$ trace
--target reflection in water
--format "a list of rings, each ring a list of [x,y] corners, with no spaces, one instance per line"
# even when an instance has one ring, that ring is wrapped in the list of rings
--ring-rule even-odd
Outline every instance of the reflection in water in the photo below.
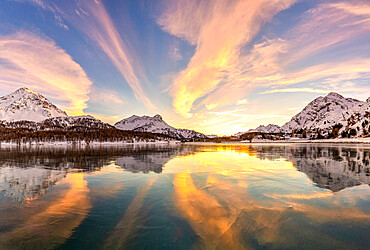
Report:
[[[120,157],[116,158],[115,163],[116,165],[120,166],[128,171],[135,173],[140,173],[138,172],[146,173],[153,172],[157,173],[161,173],[164,165],[171,159],[177,156],[187,155],[192,154],[198,149],[194,147],[157,147],[157,150],[153,150],[153,148],[149,148],[149,150],[144,151],[142,150],[133,152],[131,155],[127,155]]]
[[[35,211],[30,217],[23,221],[21,225],[6,233],[0,235],[0,245],[3,249],[18,248],[23,248],[36,249],[40,246],[47,248],[52,248],[62,243],[71,235],[74,228],[78,226],[85,217],[90,207],[87,184],[82,173],[70,173],[62,182],[68,186],[68,188],[61,191],[60,197],[46,204],[40,204],[40,208]]]
[[[300,171],[303,172],[320,187],[329,189],[335,192],[345,188],[363,184],[370,184],[370,148],[365,146],[351,147],[345,145],[337,146],[302,145],[300,146],[291,147],[283,146],[269,146],[265,147],[261,146],[250,146],[249,149],[251,155],[255,155],[261,159],[265,158],[273,160],[280,157],[292,161],[293,165]]]
[[[152,171],[158,173],[162,173],[162,168],[167,161],[176,156],[181,155],[192,154],[196,148],[190,147],[184,149],[177,147],[171,147],[159,145],[135,145],[127,147],[84,147],[80,148],[66,147],[49,148],[45,147],[35,148],[31,147],[8,147],[0,149],[0,193],[21,203],[33,200],[45,194],[47,190],[51,187],[58,181],[65,177],[70,170],[78,170],[84,172],[89,172],[100,171],[102,167],[108,165],[112,160],[117,165],[128,171],[135,173],[141,172],[146,173]]]
[[[282,225],[287,224],[286,228],[292,227],[289,222],[294,214],[301,214],[318,223],[336,223],[341,220],[353,221],[359,223],[366,221],[370,223],[370,215],[359,208],[352,207],[356,204],[344,204],[344,200],[348,201],[348,194],[353,200],[364,199],[369,199],[369,188],[353,193],[344,192],[334,196],[332,192],[312,189],[307,189],[307,179],[293,168],[290,162],[278,160],[281,156],[277,155],[271,156],[277,161],[261,160],[255,156],[266,159],[269,157],[261,157],[259,147],[252,147],[236,150],[230,146],[233,151],[209,152],[188,157],[175,159],[167,164],[166,171],[178,171],[179,166],[185,166],[179,171],[191,173],[177,173],[173,182],[175,187],[173,199],[181,215],[188,220],[193,229],[202,240],[202,244],[207,248],[224,248],[228,246],[237,249],[255,247],[255,239],[261,247],[279,243],[280,246],[286,248],[293,247],[305,238],[308,230],[301,230],[295,233],[294,238],[286,237],[281,229]],[[333,248],[338,247],[354,247],[338,240],[330,235],[321,232],[320,239]],[[204,172],[208,175],[206,185],[196,187],[193,177],[193,172]],[[329,207],[315,204],[315,203],[322,198]],[[253,239],[242,239],[241,234],[247,235]],[[256,188],[263,188],[263,193],[256,193]],[[291,156],[284,151],[281,157]],[[254,150],[254,156],[249,155],[249,150]],[[190,165],[188,161],[195,162],[194,166]],[[247,182],[241,184],[241,179]],[[310,205],[307,200],[314,203]],[[259,184],[263,182],[263,187]],[[314,234],[313,230],[309,233]]]
[[[127,243],[132,235],[136,235],[138,230],[143,224],[142,219],[139,214],[141,207],[142,209],[144,199],[151,187],[154,182],[155,182],[156,178],[155,177],[149,181],[142,187],[138,191],[136,197],[132,201],[126,211],[123,218],[119,222],[113,230],[114,230],[105,241],[104,246],[105,249],[122,249]]]
[[[238,249],[261,248],[341,248],[349,249],[368,248],[370,243],[367,234],[370,223],[370,174],[369,167],[370,147],[347,145],[294,145],[181,144],[177,145],[141,145],[114,147],[52,148],[0,148],[0,249],[40,248],[51,249],[60,247],[65,249],[82,248],[96,249],[149,248],[227,248]]]
[[[42,168],[26,168],[4,167],[0,167],[0,192],[6,196],[11,198],[20,203],[26,202],[26,203],[39,197],[45,194],[46,190],[54,185],[58,181],[62,179],[66,176],[66,171],[53,170]]]
[[[197,189],[193,182],[190,174],[184,173],[186,174],[176,174],[175,178],[173,183],[175,187],[175,196],[173,200],[175,201],[177,209],[181,212],[184,217],[188,219],[190,224],[203,241],[208,245],[206,246],[213,248],[217,246],[221,243],[224,247],[228,246],[232,249],[239,249],[244,248],[241,244],[237,234],[235,236],[231,228],[240,210],[233,207],[227,207],[222,205],[213,197],[205,191],[201,189]]]

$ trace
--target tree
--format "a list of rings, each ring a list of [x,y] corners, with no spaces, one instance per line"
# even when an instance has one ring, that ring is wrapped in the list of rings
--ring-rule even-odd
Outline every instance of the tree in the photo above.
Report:
[[[357,132],[356,129],[350,129],[349,134],[349,136],[356,136]]]

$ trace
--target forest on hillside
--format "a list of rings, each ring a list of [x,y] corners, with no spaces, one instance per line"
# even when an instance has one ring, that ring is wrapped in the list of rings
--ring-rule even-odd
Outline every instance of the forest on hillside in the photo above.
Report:
[[[49,130],[34,131],[27,128],[10,128],[2,127],[0,130],[0,141],[2,142],[22,144],[32,143],[53,142],[69,142],[77,144],[81,142],[84,142],[88,144],[91,142],[125,142],[129,143],[141,141],[144,142],[153,142],[159,140],[163,141],[166,140],[170,140],[171,138],[165,135],[145,132],[127,131],[110,128],[95,130]]]

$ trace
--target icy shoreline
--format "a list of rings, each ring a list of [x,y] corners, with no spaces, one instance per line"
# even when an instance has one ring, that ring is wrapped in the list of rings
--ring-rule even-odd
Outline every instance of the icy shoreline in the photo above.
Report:
[[[255,139],[251,141],[247,140],[239,142],[241,143],[362,143],[369,144],[370,142],[370,138],[349,138],[321,139],[316,139],[312,140],[296,138],[295,139],[283,140],[277,140],[259,139]]]
[[[110,145],[114,146],[125,145],[142,145],[161,144],[175,144],[181,142],[179,141],[151,141],[147,142],[143,141],[125,142],[126,141],[108,142],[101,142],[95,141],[87,143],[84,141],[76,142],[64,141],[60,141],[58,142],[33,142],[29,143],[29,142],[25,143],[7,142],[0,142],[0,146],[92,146],[105,145],[103,146]]]

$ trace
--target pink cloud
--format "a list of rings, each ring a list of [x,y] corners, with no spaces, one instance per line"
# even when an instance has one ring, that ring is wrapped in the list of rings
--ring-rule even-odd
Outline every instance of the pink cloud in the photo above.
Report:
[[[83,109],[87,107],[88,95],[92,83],[80,65],[74,61],[72,57],[59,47],[50,39],[46,37],[41,37],[31,33],[25,32],[20,32],[10,35],[0,36],[0,61],[3,61],[0,65],[0,84],[1,88],[7,91],[13,91],[17,88],[25,86],[42,93],[49,97],[59,101],[61,107],[71,114],[83,114]]]

